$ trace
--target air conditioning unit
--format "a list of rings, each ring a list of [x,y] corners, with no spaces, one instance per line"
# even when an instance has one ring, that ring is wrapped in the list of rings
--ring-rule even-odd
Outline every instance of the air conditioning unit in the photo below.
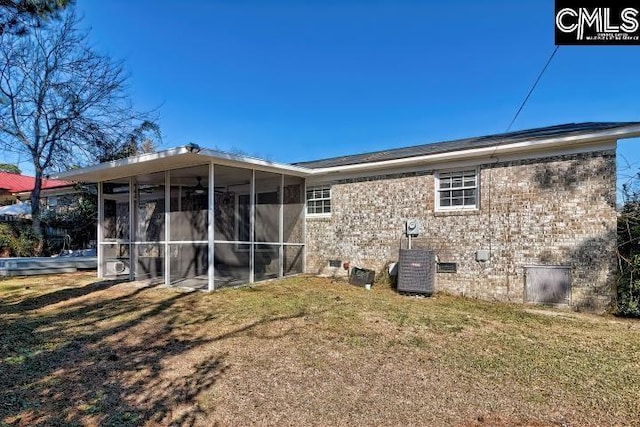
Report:
[[[406,221],[405,233],[408,237],[409,236],[415,237],[419,235],[421,226],[419,219],[411,218]]]
[[[130,271],[129,264],[129,260],[113,260],[111,261],[107,261],[105,265],[105,270],[104,275],[109,276],[125,275],[129,275]]]
[[[431,295],[435,290],[435,281],[436,259],[435,252],[431,251],[416,249],[400,249],[398,264],[397,290],[400,292],[417,293]]]

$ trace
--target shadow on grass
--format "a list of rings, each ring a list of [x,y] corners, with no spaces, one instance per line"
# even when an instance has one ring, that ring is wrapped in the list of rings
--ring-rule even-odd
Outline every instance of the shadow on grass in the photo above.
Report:
[[[189,311],[188,330],[176,326],[175,317],[183,316],[188,307],[177,305],[183,299],[198,298],[201,294],[165,292],[144,288],[117,294],[105,293],[94,298],[81,298],[58,310],[27,311],[15,317],[16,309],[31,310],[86,295],[93,291],[106,289],[115,283],[98,282],[92,285],[62,291],[7,306],[0,303],[0,319],[3,325],[0,336],[0,425],[79,425],[94,424],[107,426],[138,425],[149,423],[161,425],[192,425],[207,415],[198,400],[200,394],[215,385],[228,367],[225,354],[213,351],[209,344],[247,333],[258,326],[272,322],[304,316],[304,312],[289,316],[267,317],[242,326],[218,336],[203,324],[216,321],[215,309]],[[143,292],[159,292],[151,297],[139,296]]]
[[[117,284],[125,282],[125,280],[107,280],[92,283],[79,287],[66,288],[56,291],[37,296],[38,297],[28,298],[18,303],[11,304],[9,303],[0,303],[0,315],[4,314],[21,313],[28,310],[35,310],[50,305],[87,295],[91,293],[107,289]]]

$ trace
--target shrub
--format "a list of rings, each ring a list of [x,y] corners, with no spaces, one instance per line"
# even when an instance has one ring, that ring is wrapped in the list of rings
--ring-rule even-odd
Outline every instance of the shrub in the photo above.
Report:
[[[618,221],[617,245],[618,249],[619,271],[617,283],[617,311],[619,315],[631,317],[640,317],[640,199],[638,192],[634,192],[625,204],[619,216]]]
[[[3,255],[22,257],[35,256],[38,243],[37,237],[34,233],[30,225],[18,222],[13,223],[0,223],[0,249],[3,253]]]

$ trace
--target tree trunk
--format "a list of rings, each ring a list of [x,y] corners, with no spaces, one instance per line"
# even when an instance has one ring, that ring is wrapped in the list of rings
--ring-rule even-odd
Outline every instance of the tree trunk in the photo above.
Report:
[[[44,228],[40,216],[41,212],[40,205],[40,196],[42,184],[42,169],[36,167],[34,187],[31,193],[31,198],[30,196],[31,203],[32,225],[32,229],[37,241],[35,249],[34,247],[36,256],[42,255],[44,247]]]

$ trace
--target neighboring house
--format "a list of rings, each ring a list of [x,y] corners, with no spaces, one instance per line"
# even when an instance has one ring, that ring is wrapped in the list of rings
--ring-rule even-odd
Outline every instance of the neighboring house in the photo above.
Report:
[[[27,201],[35,184],[35,177],[5,172],[0,172],[0,205],[6,205],[13,204],[20,201]],[[72,182],[59,180],[43,179],[42,182],[41,198],[47,206],[50,198],[54,199],[61,195],[74,193],[75,184]]]
[[[542,302],[567,303],[577,308],[601,310],[611,303],[615,285],[616,201],[616,140],[640,136],[640,123],[586,123],[555,126],[288,165],[209,150],[192,145],[103,164],[62,174],[59,178],[99,183],[99,277],[161,278],[167,283],[210,289],[303,272],[318,274],[345,274],[342,263],[381,271],[398,259],[398,249],[407,245],[403,232],[406,220],[416,218],[423,224],[420,235],[412,246],[434,250],[439,260],[435,290],[490,300],[529,302],[550,286],[562,285]]]
[[[35,178],[30,176],[0,172],[0,199],[5,205],[0,207],[0,222],[11,222],[15,221],[30,222],[31,218],[31,193],[35,184]],[[40,196],[40,205],[42,214],[63,214],[76,209],[78,200],[82,196],[74,182],[50,179],[43,179]],[[45,229],[45,234],[48,240],[61,245],[64,238],[68,238],[69,230],[48,225]]]

